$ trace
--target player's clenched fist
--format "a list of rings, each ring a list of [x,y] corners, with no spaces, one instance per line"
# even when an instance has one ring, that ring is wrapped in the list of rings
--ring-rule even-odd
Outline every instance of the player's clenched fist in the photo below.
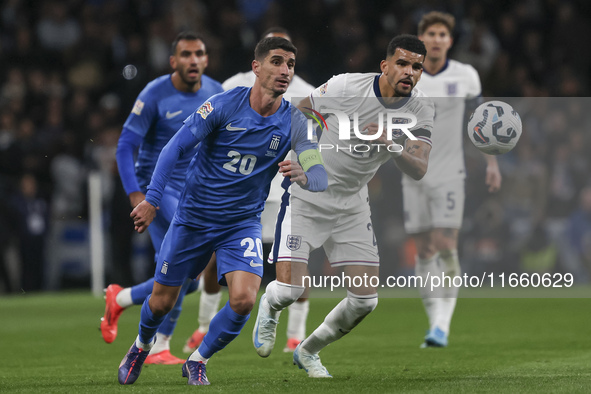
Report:
[[[134,222],[135,230],[139,233],[143,233],[148,227],[155,217],[157,208],[152,205],[145,200],[143,200],[133,209],[130,215]]]
[[[283,174],[284,177],[290,177],[291,182],[297,182],[300,186],[304,186],[308,183],[308,178],[300,165],[296,161],[286,160],[278,163],[279,167],[279,172]]]

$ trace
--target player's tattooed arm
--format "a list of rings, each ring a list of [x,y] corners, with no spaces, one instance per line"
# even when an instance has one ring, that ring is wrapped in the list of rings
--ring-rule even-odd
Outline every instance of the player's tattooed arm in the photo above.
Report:
[[[407,139],[405,148],[401,155],[395,159],[397,166],[405,173],[416,180],[421,180],[427,171],[429,155],[431,150],[431,145],[426,142],[419,140],[413,140]]]
[[[415,144],[410,146],[406,149],[409,154],[414,154],[420,147],[421,146]]]

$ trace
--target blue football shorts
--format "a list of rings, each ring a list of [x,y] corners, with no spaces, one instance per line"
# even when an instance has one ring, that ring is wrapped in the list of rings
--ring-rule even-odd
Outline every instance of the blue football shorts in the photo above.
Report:
[[[164,191],[160,203],[159,208],[156,212],[156,216],[148,228],[148,230],[155,252],[156,250],[155,260],[157,261],[162,242],[176,211],[181,193],[179,191],[167,186]]]
[[[236,223],[230,226],[222,227],[187,225],[180,223],[175,215],[164,238],[157,262],[155,277],[155,281],[161,284],[169,286],[181,286],[187,278],[196,278],[205,268],[214,252],[216,252],[218,281],[221,285],[226,285],[225,273],[236,271],[247,271],[262,277],[263,273],[263,254],[261,238],[262,227],[260,222],[251,220]]]

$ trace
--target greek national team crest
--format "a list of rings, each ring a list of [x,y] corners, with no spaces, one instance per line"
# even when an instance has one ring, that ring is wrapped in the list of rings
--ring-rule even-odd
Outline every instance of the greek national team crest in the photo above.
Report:
[[[265,156],[272,157],[276,157],[279,146],[281,140],[281,136],[273,134],[267,151],[265,155]]]
[[[214,109],[210,102],[208,101],[209,102],[205,102],[197,111],[198,115],[199,113],[203,119],[206,119],[207,117],[213,110]]]
[[[294,251],[299,249],[301,246],[302,236],[294,235],[288,235],[286,243],[286,245],[289,249]]]

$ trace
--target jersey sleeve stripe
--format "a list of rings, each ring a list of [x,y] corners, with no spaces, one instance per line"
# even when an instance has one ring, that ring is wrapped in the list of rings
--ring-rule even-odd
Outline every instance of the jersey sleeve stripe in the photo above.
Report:
[[[427,144],[432,145],[432,142],[430,138],[425,137],[421,136],[417,136],[417,139],[424,142],[429,143]]]

